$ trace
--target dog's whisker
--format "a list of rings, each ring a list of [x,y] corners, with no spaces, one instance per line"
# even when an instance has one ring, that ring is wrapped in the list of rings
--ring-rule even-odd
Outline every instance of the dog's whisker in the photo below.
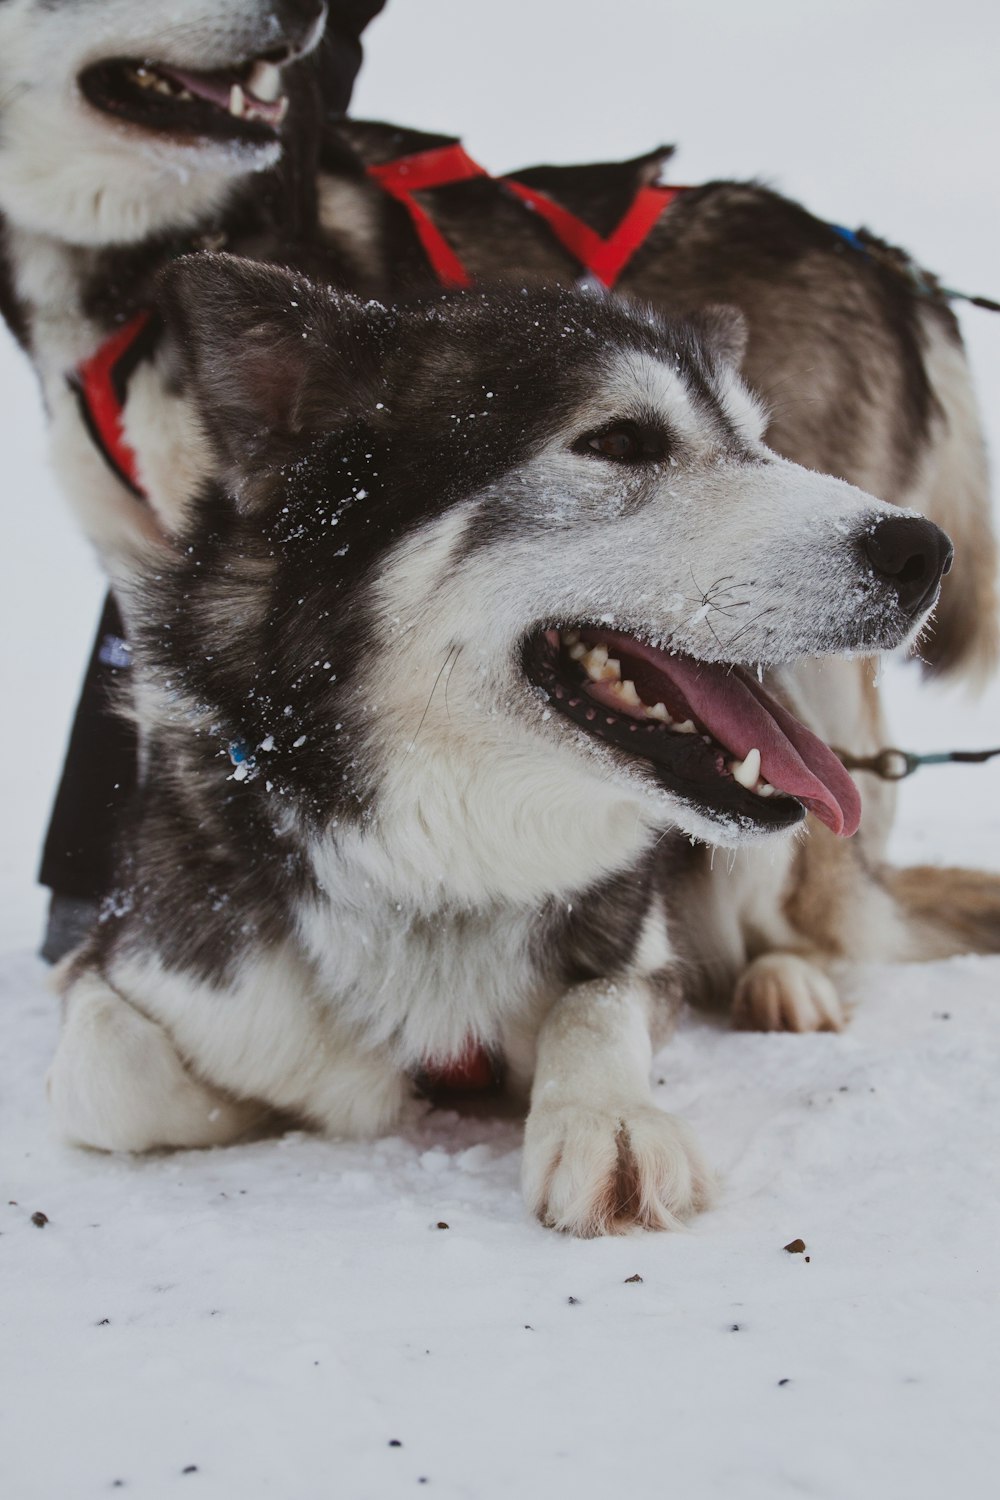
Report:
[[[448,700],[448,693],[452,676],[460,656],[464,647],[460,646],[456,652],[452,661],[445,680],[445,693],[444,697],[446,713],[450,721],[451,716]]]
[[[409,752],[413,750],[425,722],[438,686],[453,654],[461,651],[462,647],[453,645],[449,649],[444,661],[436,676],[415,733],[408,747]]]

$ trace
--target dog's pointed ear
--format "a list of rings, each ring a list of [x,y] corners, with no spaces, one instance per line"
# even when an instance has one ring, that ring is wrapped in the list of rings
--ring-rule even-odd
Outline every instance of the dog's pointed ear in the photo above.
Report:
[[[246,478],[262,468],[272,471],[311,439],[353,425],[377,405],[380,351],[388,315],[385,310],[316,284],[292,272],[229,255],[196,254],[177,260],[158,278],[158,305],[165,322],[177,385],[194,390],[201,419],[222,464],[224,478],[238,498]]]
[[[709,304],[693,314],[690,319],[696,333],[716,359],[738,370],[742,365],[749,338],[749,328],[744,314],[736,307],[723,304]]]

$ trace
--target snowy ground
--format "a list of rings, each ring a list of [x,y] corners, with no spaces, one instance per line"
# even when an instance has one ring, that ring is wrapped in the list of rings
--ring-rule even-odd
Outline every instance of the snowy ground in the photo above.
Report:
[[[435,1113],[378,1146],[329,1145],[300,1135],[219,1152],[130,1161],[75,1153],[49,1138],[41,1085],[57,1022],[33,949],[43,909],[31,879],[101,582],[52,490],[30,371],[5,344],[0,351],[9,546],[1,556],[4,836],[0,857],[0,1051],[9,1068],[0,1092],[0,1493],[8,1500],[85,1500],[114,1488],[152,1500],[177,1492],[226,1500],[380,1500],[426,1489],[449,1500],[612,1495],[728,1499],[994,1496],[1000,1459],[996,1396],[1000,1015],[1000,959],[861,972],[850,981],[858,1015],[843,1037],[746,1036],[692,1018],[657,1063],[663,1103],[690,1119],[724,1178],[719,1206],[682,1235],[587,1243],[561,1241],[528,1221],[518,1201],[518,1122]],[[831,218],[872,224],[972,291],[1000,292],[1000,217],[992,188],[1000,112],[994,81],[1000,12],[957,0],[942,32],[939,7],[886,0],[762,0],[691,7],[622,0],[615,7],[518,0],[499,5],[394,0],[373,33],[357,111],[447,130],[464,124],[470,149],[492,167],[640,151],[664,138],[684,142],[677,180],[760,173]],[[904,793],[896,854],[1000,867],[1000,768],[924,772]],[[976,706],[921,690],[908,672],[889,680],[899,742],[918,749],[1000,742],[1000,689]],[[972,311],[964,320],[994,447],[1000,437],[1000,319]],[[806,1255],[781,1249],[801,1236]]]

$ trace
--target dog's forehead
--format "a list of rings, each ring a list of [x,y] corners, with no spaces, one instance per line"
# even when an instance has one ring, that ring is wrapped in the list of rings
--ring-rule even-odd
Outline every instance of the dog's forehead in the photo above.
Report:
[[[602,392],[636,401],[644,394],[646,404],[683,406],[693,384],[705,384],[704,362],[699,349],[656,316],[617,302],[556,290],[535,290],[515,296],[495,290],[487,295],[443,299],[440,305],[420,306],[410,327],[428,367],[453,389],[484,384],[505,391],[534,389],[535,395],[547,394],[553,401],[572,404],[597,399]]]
[[[676,351],[665,349],[655,353],[631,347],[613,350],[607,362],[605,375],[596,395],[623,415],[643,415],[661,418],[676,430],[693,432],[704,426],[706,407],[718,408],[718,398],[703,369]]]

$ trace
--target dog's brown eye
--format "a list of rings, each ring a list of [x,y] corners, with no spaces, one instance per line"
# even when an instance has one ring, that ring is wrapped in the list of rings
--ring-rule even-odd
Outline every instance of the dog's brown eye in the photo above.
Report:
[[[665,455],[666,444],[661,434],[651,429],[644,428],[633,422],[620,422],[582,436],[574,445],[574,451],[627,465],[662,461]]]
[[[589,438],[589,446],[604,457],[619,460],[631,461],[638,457],[641,450],[635,434],[627,429],[621,428]]]

